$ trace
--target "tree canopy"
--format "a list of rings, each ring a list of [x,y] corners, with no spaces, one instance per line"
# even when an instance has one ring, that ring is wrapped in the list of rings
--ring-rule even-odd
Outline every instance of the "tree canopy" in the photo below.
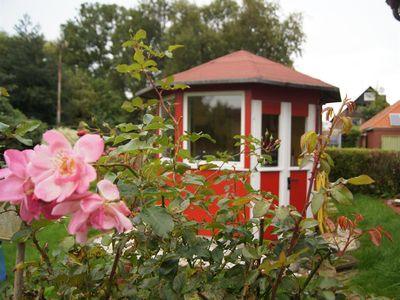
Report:
[[[83,119],[114,124],[127,119],[128,115],[121,112],[120,107],[123,102],[145,85],[144,81],[137,82],[128,77],[117,73],[115,69],[118,64],[132,61],[132,56],[120,45],[140,28],[146,30],[149,42],[156,49],[173,44],[184,44],[185,50],[174,53],[175,59],[159,65],[164,72],[156,75],[161,78],[184,70],[237,50],[243,49],[287,65],[291,66],[296,55],[300,55],[304,35],[301,24],[301,14],[291,14],[282,19],[279,5],[261,0],[244,0],[242,6],[233,0],[213,0],[209,5],[200,5],[184,0],[142,0],[133,8],[97,3],[81,5],[78,15],[61,26],[61,32],[59,41],[46,41],[38,28],[32,25],[27,16],[17,26],[17,33],[14,37],[0,32],[0,83],[10,91],[10,103],[29,117],[37,118],[51,125],[55,124],[57,80],[57,63],[60,52],[60,41],[66,45],[62,50],[62,124],[75,127]]]

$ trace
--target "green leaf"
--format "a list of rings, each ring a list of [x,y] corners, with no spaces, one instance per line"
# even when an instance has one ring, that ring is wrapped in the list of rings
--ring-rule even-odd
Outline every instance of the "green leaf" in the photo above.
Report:
[[[174,278],[178,270],[179,257],[173,254],[169,254],[166,258],[164,258],[161,264],[159,269],[159,273],[160,277],[167,277]]]
[[[131,102],[133,106],[141,108],[143,107],[143,99],[140,97],[135,97]]]
[[[133,40],[138,41],[139,41],[146,38],[147,36],[147,34],[145,30],[141,29],[139,29],[135,34],[133,38]]]
[[[149,114],[145,114],[143,117],[143,123],[147,125],[148,124],[150,124],[154,117],[153,115]]]
[[[15,134],[20,136],[24,136],[27,132],[31,132],[40,126],[41,122],[37,120],[27,120],[29,121],[24,121],[24,122],[18,125],[15,131]]]
[[[174,278],[173,283],[173,288],[175,292],[180,293],[180,292],[183,288],[185,284],[186,279],[186,275],[184,273],[180,273]]]
[[[259,201],[254,205],[253,210],[253,217],[256,218],[264,216],[268,211],[270,207],[271,203],[266,201]]]
[[[8,129],[9,129],[10,126],[4,123],[0,122],[0,132],[4,132]]]
[[[144,56],[142,51],[140,50],[136,50],[134,55],[134,59],[138,64],[143,65],[144,63]]]
[[[318,140],[318,136],[314,131],[311,131],[304,133],[301,138],[301,147],[303,151],[308,151],[306,152],[311,153],[315,150]]]
[[[326,291],[321,291],[321,295],[322,295],[324,299],[329,300],[334,300],[336,299],[335,296],[334,292],[325,290]]]
[[[330,191],[333,198],[340,203],[346,204],[350,204],[353,199],[353,196],[351,192],[347,187],[342,184],[339,184],[332,188],[331,191]]]
[[[32,140],[30,139],[24,138],[18,135],[15,134],[13,135],[15,139],[16,139],[21,143],[27,146],[32,146]]]
[[[68,236],[64,238],[59,245],[61,249],[65,252],[67,252],[74,246],[75,242],[73,237],[72,236]]]
[[[103,235],[101,242],[102,245],[106,247],[107,247],[111,244],[112,240],[111,236],[108,234],[104,234],[106,235]]]
[[[203,186],[205,183],[205,177],[197,175],[193,175],[187,174],[186,175],[183,179],[183,182],[187,184],[194,185],[198,185]]]
[[[171,232],[174,227],[174,223],[171,215],[167,212],[165,208],[157,206],[146,208],[145,206],[140,214],[141,219],[147,224],[150,225],[156,234],[164,238],[168,238],[168,233]]]
[[[325,198],[323,192],[324,191],[318,191],[320,192],[313,193],[313,196],[311,204],[311,208],[312,212],[314,215],[317,214],[318,210],[320,209],[324,202]]]
[[[119,64],[118,66],[117,64],[116,70],[121,73],[126,73],[130,71],[129,69],[129,65],[125,64]]]
[[[132,112],[135,110],[135,106],[134,108],[131,102],[132,101],[124,101],[121,107],[123,109],[126,111],[131,113]]]
[[[235,198],[232,202],[232,205],[235,206],[240,206],[248,204],[250,201],[251,203],[252,198],[250,197],[241,197],[236,199]]]
[[[39,219],[41,220],[36,220],[31,223],[31,226],[32,230],[38,230],[51,224],[52,224],[52,221],[45,219]]]
[[[371,184],[375,182],[372,178],[367,175],[359,175],[361,176],[354,177],[347,180],[348,183],[354,185],[366,185]]]
[[[133,46],[135,43],[134,41],[130,40],[129,41],[125,41],[122,45],[122,47],[126,48],[127,47]]]
[[[4,96],[9,97],[9,93],[8,92],[4,87],[0,87],[0,96]]]
[[[190,159],[191,157],[190,151],[187,149],[180,149],[178,152],[178,156],[179,156],[184,159]]]
[[[260,271],[257,269],[250,271],[247,277],[246,278],[246,284],[249,285],[253,284],[257,279],[259,277]]]
[[[201,171],[206,170],[218,168],[218,165],[211,163],[205,163],[207,164],[203,164],[199,166],[199,170]]]
[[[162,129],[166,127],[165,124],[156,122],[157,123],[152,122],[154,123],[149,124],[142,129],[146,131],[151,130],[155,130]]]
[[[254,247],[246,246],[242,248],[242,253],[245,258],[250,259],[258,259],[260,257],[257,252],[257,251]]]
[[[303,219],[300,223],[301,229],[303,230],[312,228],[318,226],[318,224],[319,224],[317,220],[310,218],[305,218],[307,219]]]
[[[185,47],[182,45],[171,45],[168,47],[168,51],[171,52],[172,52],[177,49],[180,48]]]
[[[15,233],[14,234],[11,238],[11,242],[15,243],[16,242],[24,242],[29,238],[32,231],[31,228],[25,228],[20,230]]]

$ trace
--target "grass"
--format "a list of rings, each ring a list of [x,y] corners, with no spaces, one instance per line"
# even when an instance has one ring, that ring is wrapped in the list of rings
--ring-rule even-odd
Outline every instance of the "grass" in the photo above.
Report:
[[[358,271],[351,281],[364,289],[367,293],[389,297],[395,299],[400,299],[400,237],[397,232],[400,232],[400,215],[395,213],[392,209],[386,206],[383,201],[373,197],[362,195],[356,195],[354,205],[350,206],[343,206],[339,207],[340,213],[351,217],[357,212],[362,214],[366,219],[360,224],[362,229],[366,229],[380,225],[385,229],[390,232],[393,237],[393,243],[384,238],[380,247],[374,246],[370,241],[368,236],[364,236],[361,240],[361,247],[352,254],[359,262],[358,267]]]
[[[47,227],[42,230],[37,234],[39,242],[42,245],[48,243],[50,250],[55,248],[60,242],[63,238],[67,236],[67,233],[65,225],[60,223],[55,223]],[[0,283],[0,288],[9,283],[13,284],[13,269],[15,264],[16,254],[16,244],[9,241],[3,241],[2,246],[6,262],[7,279],[5,283]],[[32,243],[28,242],[26,246],[25,261],[31,261],[40,259],[40,255]]]

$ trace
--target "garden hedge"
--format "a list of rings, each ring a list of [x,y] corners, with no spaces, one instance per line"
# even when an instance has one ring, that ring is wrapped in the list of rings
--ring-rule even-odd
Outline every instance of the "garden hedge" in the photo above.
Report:
[[[356,186],[351,187],[353,192],[360,192],[388,197],[396,195],[400,193],[400,151],[388,151],[376,149],[344,148],[330,148],[327,151],[334,161],[335,165],[330,174],[330,180],[335,180],[340,177],[348,178],[360,175],[361,174],[367,174],[375,180],[375,183],[368,186]]]

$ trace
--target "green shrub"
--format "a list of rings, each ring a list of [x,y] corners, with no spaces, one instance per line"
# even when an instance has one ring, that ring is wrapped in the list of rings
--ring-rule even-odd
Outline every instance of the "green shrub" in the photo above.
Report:
[[[358,127],[354,126],[353,126],[351,130],[347,134],[343,134],[342,137],[342,147],[347,148],[353,147],[357,147],[358,145],[361,133],[360,129]]]
[[[400,192],[400,152],[396,151],[388,151],[376,149],[366,149],[350,148],[344,149],[332,148],[327,151],[332,158],[335,164],[335,166],[330,174],[332,180],[336,178],[343,177],[347,178],[356,176],[359,174],[367,174],[375,180],[375,183],[368,186],[352,187],[353,192],[360,192],[384,196],[392,196]]]

